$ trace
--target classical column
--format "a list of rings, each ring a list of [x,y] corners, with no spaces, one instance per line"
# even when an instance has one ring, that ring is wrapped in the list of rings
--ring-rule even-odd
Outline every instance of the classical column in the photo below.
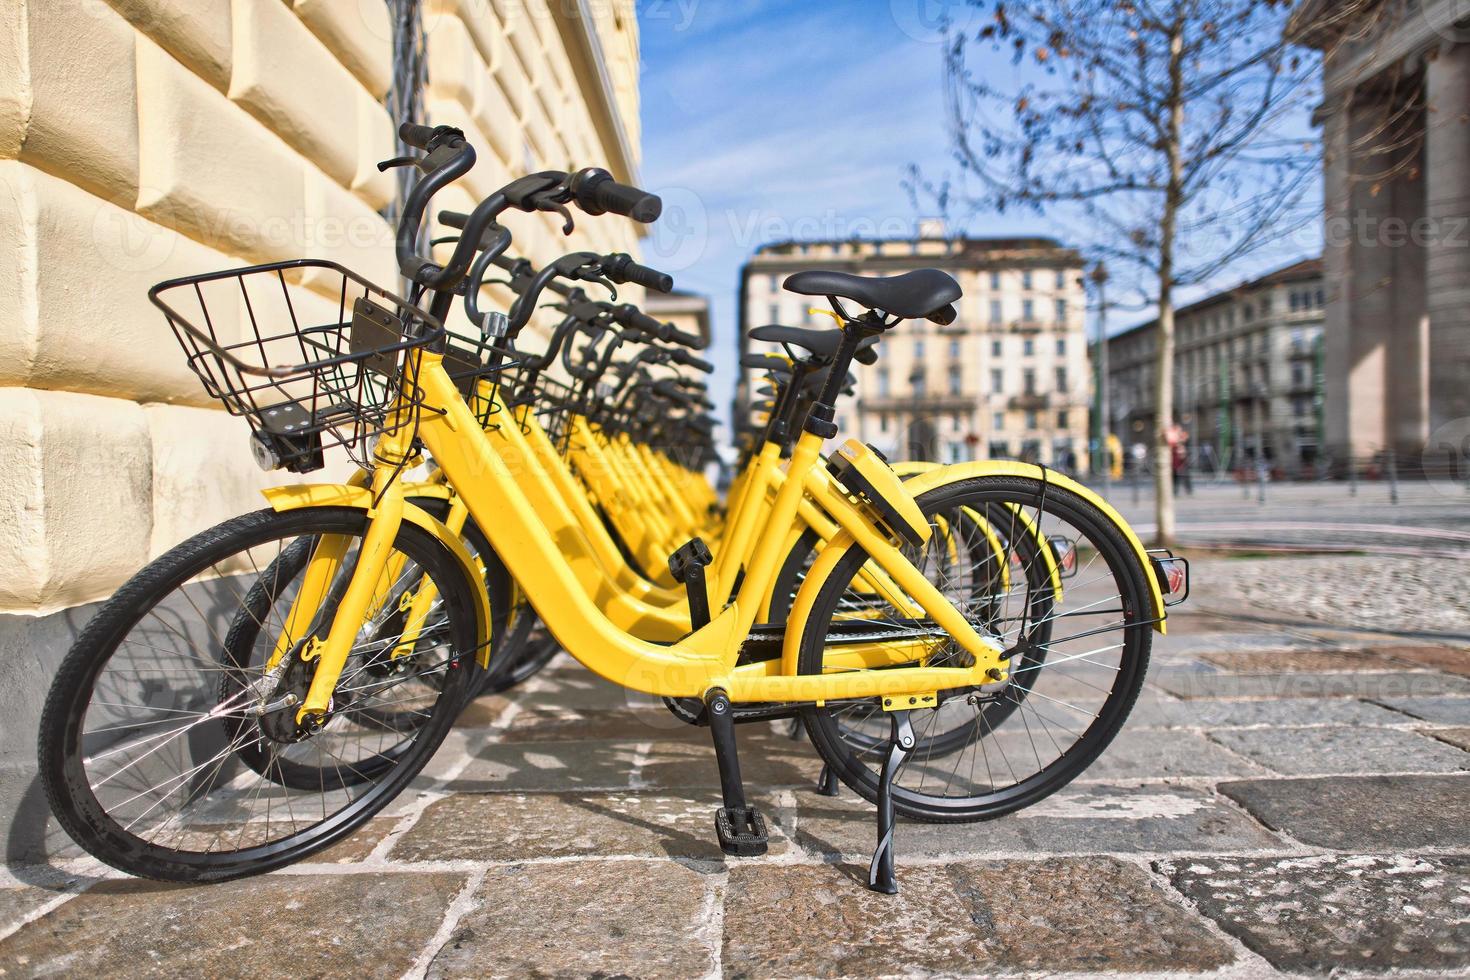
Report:
[[[1339,458],[1350,451],[1349,374],[1352,347],[1351,286],[1352,231],[1349,202],[1351,166],[1350,107],[1348,98],[1338,96],[1321,109],[1324,157],[1324,242],[1323,257],[1325,294],[1324,355],[1324,452]]]
[[[1450,421],[1470,416],[1470,44],[1446,43],[1427,60],[1425,157],[1426,171],[1426,213],[1431,227],[1426,253],[1428,327],[1429,431]]]

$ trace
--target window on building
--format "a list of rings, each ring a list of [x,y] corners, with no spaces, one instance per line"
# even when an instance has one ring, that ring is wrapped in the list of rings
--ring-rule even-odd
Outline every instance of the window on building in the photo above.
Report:
[[[768,292],[777,292],[780,288],[779,276],[776,274],[772,274],[768,276],[769,284]]]
[[[1067,370],[1065,366],[1060,366],[1055,369],[1056,390],[1060,393],[1066,393],[1068,390],[1068,381]]]
[[[880,432],[887,434],[889,430],[889,416],[885,413],[881,413],[879,419]]]
[[[1004,412],[993,412],[992,421],[992,429],[998,431],[1005,429],[1005,419]]]
[[[962,416],[958,413],[953,413],[951,416],[951,428],[953,432],[957,432],[961,431],[962,425]]]
[[[1294,386],[1299,386],[1305,383],[1306,379],[1306,373],[1304,364],[1300,362],[1293,362],[1291,366],[1291,381]]]
[[[1310,399],[1303,396],[1298,396],[1293,399],[1293,415],[1298,418],[1302,418],[1309,414],[1311,404]]]
[[[1272,302],[1269,294],[1261,297],[1258,306],[1258,312],[1261,317],[1265,317],[1269,315],[1272,307]]]
[[[1025,413],[1025,426],[1027,430],[1034,430],[1038,428],[1038,416],[1036,410],[1027,410]]]
[[[1029,299],[1022,300],[1022,320],[1029,322],[1034,320],[1034,305],[1033,301]]]
[[[1055,349],[1057,355],[1065,355],[1066,351],[1066,338],[1062,337],[1056,338]]]
[[[991,392],[998,394],[1003,390],[1003,371],[1000,369],[992,369],[990,373],[991,383]]]
[[[923,339],[916,339],[914,343],[914,355],[915,359],[922,359],[925,355],[925,343]]]
[[[999,340],[993,340],[991,344],[991,352],[992,356],[998,358],[1002,356],[1002,342]]]
[[[1055,279],[1055,286],[1057,290],[1066,289],[1066,270],[1056,270]]]
[[[1028,338],[1023,341],[1023,356],[1033,356],[1035,353],[1035,346],[1034,339]]]
[[[1029,270],[1023,270],[1022,275],[1022,288],[1025,290],[1031,290],[1033,287],[1032,272]]]
[[[959,359],[961,356],[961,342],[958,340],[950,340],[948,347],[948,354],[951,359]]]
[[[1000,290],[1000,273],[997,271],[991,271],[989,276],[990,288],[993,290]]]
[[[1320,308],[1324,306],[1324,294],[1322,289],[1317,289],[1315,295],[1315,303],[1316,307]]]
[[[1002,323],[1002,308],[1001,301],[993,299],[989,303],[990,321],[993,325]]]
[[[1035,370],[1028,368],[1023,371],[1023,390],[1026,395],[1034,395],[1036,392],[1036,385]]]
[[[877,374],[877,384],[879,397],[889,397],[890,393],[890,380],[887,368],[880,368]]]
[[[1069,427],[1069,412],[1066,410],[1059,410],[1057,413],[1057,427],[1064,430]]]
[[[991,458],[998,459],[1009,458],[1010,455],[1007,441],[992,441],[989,445],[989,454]]]
[[[774,303],[769,306],[769,323],[779,323],[781,318],[779,305]]]
[[[948,390],[951,395],[960,395],[962,391],[962,370],[959,365],[951,365],[948,370]]]
[[[912,374],[910,378],[912,394],[917,398],[925,397],[927,391],[926,376],[922,370],[917,370]]]
[[[1067,300],[1059,298],[1055,300],[1055,318],[1058,323],[1065,323],[1067,316]]]

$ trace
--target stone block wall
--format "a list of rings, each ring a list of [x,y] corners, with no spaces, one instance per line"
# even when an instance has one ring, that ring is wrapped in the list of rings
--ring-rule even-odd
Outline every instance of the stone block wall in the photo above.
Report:
[[[16,859],[38,846],[32,761],[35,718],[49,673],[89,610],[152,558],[196,531],[262,505],[257,491],[286,477],[257,471],[248,452],[246,426],[207,398],[146,291],[161,279],[304,255],[331,259],[396,292],[391,227],[382,215],[394,196],[394,179],[374,166],[394,154],[392,121],[384,105],[391,79],[391,20],[383,0],[8,0],[0,5],[0,569],[0,712],[7,737],[0,747],[0,823],[32,805],[11,828],[9,854]],[[630,181],[637,169],[637,38],[631,0],[594,5],[590,23],[556,0],[425,0],[423,16],[431,79],[424,97],[430,122],[461,126],[479,151],[479,166],[434,206],[466,209],[511,177],[532,170],[597,164]],[[637,251],[637,231],[623,219],[586,219],[569,241],[549,218],[517,213],[508,218],[520,252],[541,263],[572,249]]]

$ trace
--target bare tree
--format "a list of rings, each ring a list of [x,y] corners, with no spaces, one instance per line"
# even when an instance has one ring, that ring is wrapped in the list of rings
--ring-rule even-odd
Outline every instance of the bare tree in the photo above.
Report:
[[[1287,0],[1035,0],[1014,4],[974,0],[982,26],[952,31],[946,53],[947,96],[958,177],[937,182],[914,178],[946,211],[995,212],[1029,208],[1073,227],[1077,243],[1095,259],[1107,262],[1117,287],[1132,289],[1137,308],[1157,308],[1156,425],[1152,436],[1158,544],[1167,545],[1173,539],[1175,520],[1167,431],[1174,421],[1175,300],[1179,289],[1207,282],[1230,265],[1321,217],[1316,178],[1321,164],[1319,140],[1308,114],[1317,97],[1319,56],[1288,41],[1301,29]],[[1348,22],[1371,0],[1340,0],[1316,16]]]

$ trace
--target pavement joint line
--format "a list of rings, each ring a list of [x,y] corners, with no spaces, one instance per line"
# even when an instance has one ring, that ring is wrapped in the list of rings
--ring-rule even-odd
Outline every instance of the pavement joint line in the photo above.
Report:
[[[718,980],[723,977],[724,904],[728,883],[728,875],[709,875],[702,876],[703,893],[697,933],[706,944],[712,965],[706,976],[707,980]]]
[[[1199,734],[1209,743],[1214,745],[1223,750],[1226,754],[1267,775],[1275,775],[1279,772],[1264,763],[1251,758],[1218,740],[1210,729],[1202,729]],[[1248,777],[1237,777],[1240,778],[1259,778],[1253,775]],[[1336,727],[1350,727],[1348,726],[1332,726]],[[1279,726],[1283,727],[1296,727],[1294,726]]]
[[[638,743],[635,747],[627,781],[627,788],[634,790],[645,789],[648,785],[641,775],[649,760],[654,744],[654,740],[646,740]]]
[[[94,884],[93,880],[80,878],[63,887],[53,899],[26,913],[13,923],[0,923],[0,943],[2,943],[27,925],[44,917],[82,894]]]
[[[446,909],[442,920],[434,935],[430,938],[412,966],[404,973],[403,977],[417,980],[425,976],[435,957],[453,938],[454,932],[462,918],[476,905],[475,896],[488,873],[488,869],[482,869],[467,876],[465,883]]]

